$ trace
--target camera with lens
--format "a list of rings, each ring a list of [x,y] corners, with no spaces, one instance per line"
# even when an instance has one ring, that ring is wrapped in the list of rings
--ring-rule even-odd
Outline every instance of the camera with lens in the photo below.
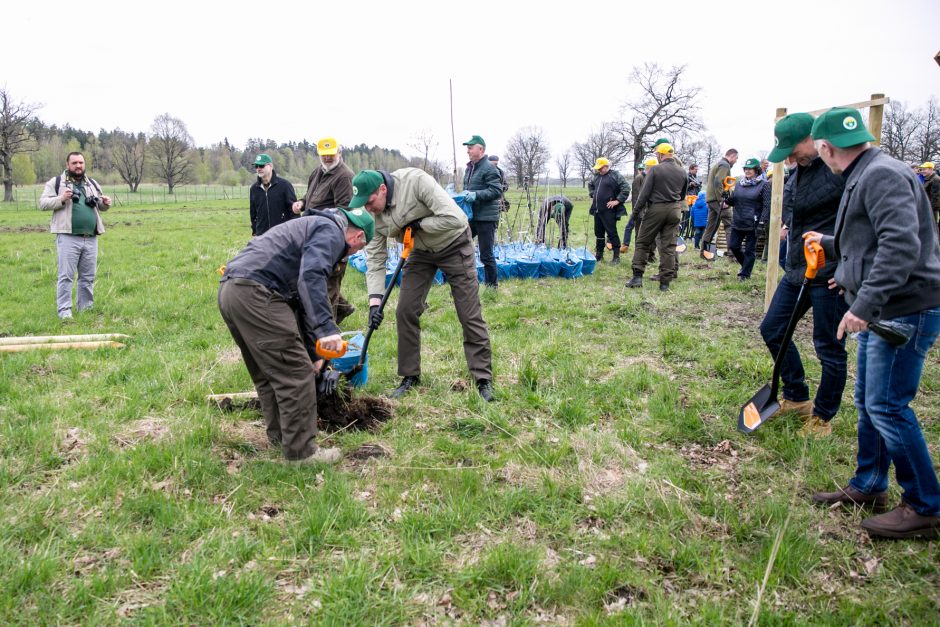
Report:
[[[73,183],[72,187],[73,199],[73,203],[77,200],[82,193],[82,187]],[[93,208],[97,206],[97,199],[94,197],[85,196],[84,203],[87,207]]]

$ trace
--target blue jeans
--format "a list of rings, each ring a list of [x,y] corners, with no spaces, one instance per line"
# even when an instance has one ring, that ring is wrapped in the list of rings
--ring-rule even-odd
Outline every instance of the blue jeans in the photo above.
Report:
[[[696,226],[693,231],[694,241],[694,246],[696,249],[700,248],[701,241],[705,228],[704,226]]]
[[[746,278],[750,277],[756,258],[756,242],[757,232],[754,230],[740,230],[732,227],[728,236],[728,247],[736,259],[741,265],[741,269],[737,276]]]
[[[916,326],[916,331],[910,342],[900,349],[891,346],[876,334],[869,332],[860,333],[858,337],[858,356],[855,401],[859,416],[857,466],[855,475],[850,481],[851,486],[867,494],[887,490],[889,464],[894,463],[897,481],[903,490],[903,500],[922,516],[940,516],[940,485],[916,416],[909,405],[918,389],[926,355],[940,331],[940,307],[894,319]]]
[[[826,285],[809,286],[810,297],[798,313],[799,318],[803,317],[811,306],[813,313],[813,338],[815,350],[822,367],[821,377],[814,402],[813,414],[827,422],[832,419],[839,410],[847,376],[847,354],[845,348],[845,340],[836,340],[836,333],[839,323],[848,308],[843,297],[839,295],[837,290],[829,290]],[[772,356],[776,359],[788,321],[796,305],[800,287],[785,279],[778,284],[769,308],[760,327],[761,334]],[[784,398],[792,401],[801,402],[809,399],[809,389],[805,382],[805,372],[796,344],[791,340],[788,345],[781,368]]]

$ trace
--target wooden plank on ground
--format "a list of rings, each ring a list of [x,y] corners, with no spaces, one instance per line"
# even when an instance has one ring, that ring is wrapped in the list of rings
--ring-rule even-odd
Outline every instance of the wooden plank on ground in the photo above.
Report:
[[[67,335],[39,336],[0,337],[0,346],[7,345],[37,344],[46,343],[75,342],[101,341],[104,340],[119,340],[129,338],[129,335],[117,333],[107,333],[105,334]]]
[[[90,341],[86,342],[66,342],[36,343],[18,344],[0,345],[0,352],[20,352],[34,350],[89,349],[106,348],[123,348],[125,345],[121,343],[112,341]]]

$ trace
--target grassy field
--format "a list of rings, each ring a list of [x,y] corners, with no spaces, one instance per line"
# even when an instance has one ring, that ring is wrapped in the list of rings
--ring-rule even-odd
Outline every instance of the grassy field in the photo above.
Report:
[[[483,404],[467,378],[456,317],[446,286],[433,288],[423,320],[423,386],[395,406],[394,417],[374,433],[347,431],[323,436],[347,454],[338,467],[286,467],[265,440],[257,411],[224,412],[203,400],[207,393],[251,390],[250,379],[216,309],[217,268],[242,247],[249,236],[246,202],[216,201],[165,206],[123,206],[108,212],[100,249],[95,308],[63,327],[54,314],[55,255],[46,212],[0,207],[0,255],[4,262],[0,335],[119,332],[132,335],[125,349],[0,354],[0,623],[7,624],[466,624],[893,624],[936,624],[940,615],[940,542],[873,542],[858,528],[863,513],[812,507],[810,493],[843,484],[854,469],[855,415],[848,389],[831,438],[817,442],[797,438],[798,418],[779,418],[750,438],[735,432],[737,408],[769,378],[772,365],[757,331],[763,300],[763,267],[743,285],[728,260],[706,265],[687,252],[672,292],[624,289],[630,265],[599,264],[596,274],[579,280],[506,281],[482,299],[493,345],[498,403]],[[368,394],[380,394],[397,385],[394,322],[389,315],[371,345]],[[932,351],[916,405],[935,459],[940,459],[940,360]],[[350,269],[343,289],[360,310],[343,325],[347,330],[364,327],[365,278]],[[576,246],[585,240],[586,206],[581,200],[572,221]],[[796,339],[805,357],[813,351],[806,321]],[[819,380],[819,363],[805,360],[812,385]]]

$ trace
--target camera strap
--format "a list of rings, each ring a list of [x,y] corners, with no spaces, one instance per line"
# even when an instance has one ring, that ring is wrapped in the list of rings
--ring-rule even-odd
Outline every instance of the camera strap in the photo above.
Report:
[[[55,183],[55,190],[57,196],[60,192],[60,189],[62,177],[61,173],[60,175],[56,176]],[[97,191],[99,195],[102,195],[102,191],[100,187],[95,180],[88,176],[86,180],[90,181],[93,186]]]

